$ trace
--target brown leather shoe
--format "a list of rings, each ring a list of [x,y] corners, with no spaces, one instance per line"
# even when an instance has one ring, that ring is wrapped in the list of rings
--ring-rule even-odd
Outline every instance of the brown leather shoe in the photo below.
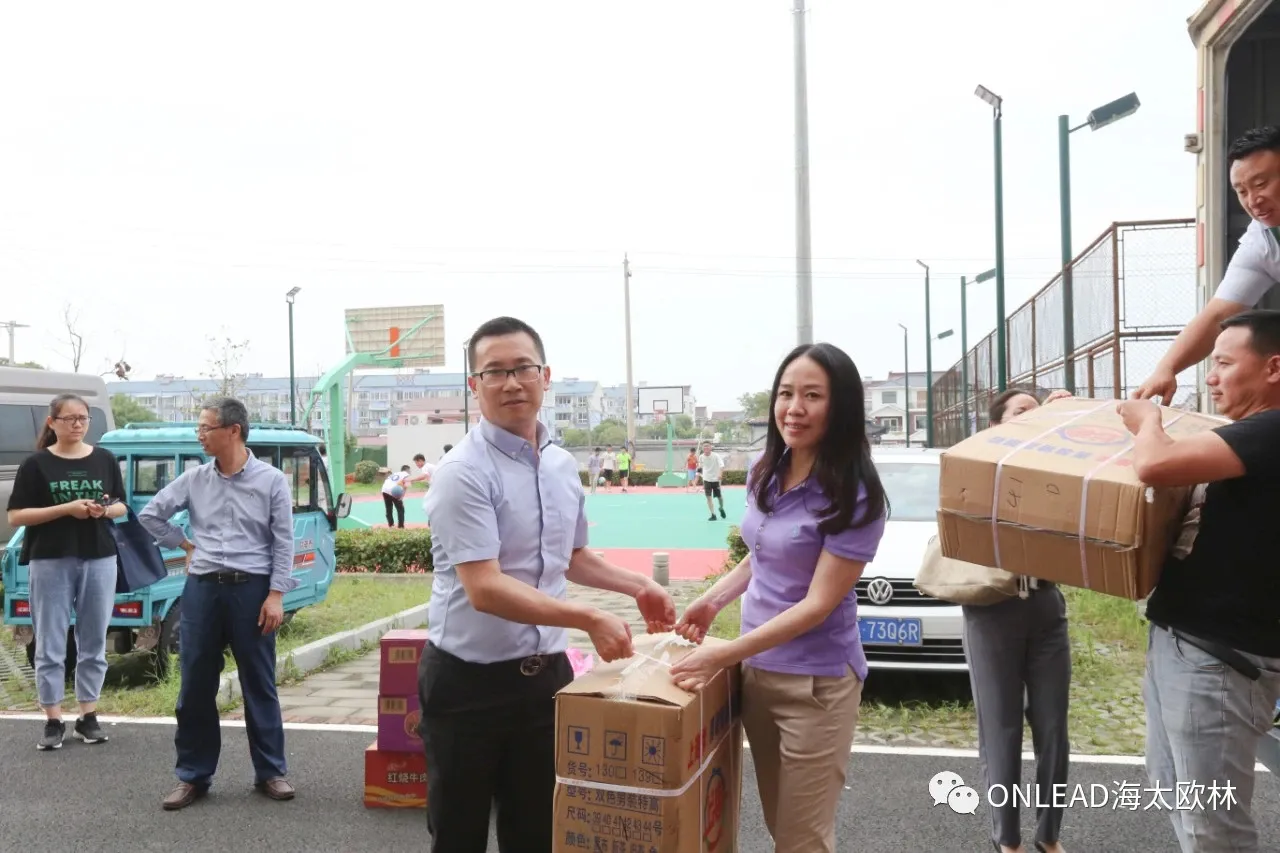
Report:
[[[293,785],[285,777],[275,777],[256,783],[255,787],[264,794],[274,800],[283,801],[293,799],[296,793]]]
[[[162,801],[163,810],[175,811],[185,808],[204,796],[207,792],[207,788],[201,787],[185,782],[179,782],[176,786]]]

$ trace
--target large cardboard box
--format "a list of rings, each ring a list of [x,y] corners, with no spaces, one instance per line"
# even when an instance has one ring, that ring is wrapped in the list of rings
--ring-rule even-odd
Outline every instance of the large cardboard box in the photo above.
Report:
[[[1041,579],[1138,600],[1151,593],[1187,509],[1191,488],[1149,488],[1139,481],[1132,467],[1133,438],[1116,411],[1117,401],[1074,398],[1052,402],[971,437],[942,453],[938,524],[943,556]],[[1161,408],[1165,430],[1174,440],[1221,426],[1225,420],[1182,410]]]
[[[378,705],[378,722],[377,745],[380,750],[396,752],[422,751],[423,746],[418,728],[421,718],[418,695],[414,693],[405,696],[379,696]]]
[[[380,750],[376,741],[367,748],[365,755],[365,772],[364,805],[368,808],[425,808],[427,800],[426,769],[424,752],[397,752]]]
[[[557,780],[553,850],[559,851],[600,851],[628,853],[734,853],[737,849],[742,760],[740,668],[724,669],[698,693],[687,693],[672,684],[669,668],[638,655],[628,660],[599,665],[561,690],[557,697]],[[686,646],[662,647],[674,634],[637,637],[634,645],[640,654],[676,662],[694,650]]]
[[[384,633],[380,641],[379,694],[391,696],[404,696],[418,693],[418,665],[428,637],[427,629],[394,629]]]

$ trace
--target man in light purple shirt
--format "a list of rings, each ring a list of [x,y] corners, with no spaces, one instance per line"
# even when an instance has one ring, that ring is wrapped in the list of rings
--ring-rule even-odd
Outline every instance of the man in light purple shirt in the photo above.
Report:
[[[420,726],[428,774],[428,821],[433,853],[485,850],[492,804],[496,799],[498,840],[501,853],[551,853],[555,762],[555,693],[574,678],[566,653],[568,627],[585,632],[605,662],[632,655],[629,625],[616,615],[567,599],[568,581],[633,596],[650,631],[668,630],[675,622],[675,606],[665,590],[649,578],[615,567],[588,550],[585,500],[575,459],[553,443],[537,416],[551,379],[541,338],[526,322],[502,316],[483,324],[469,338],[470,388],[478,399],[483,418],[438,465],[425,501],[431,527],[434,574],[429,613],[429,641],[419,665]]]
[[[210,462],[187,471],[161,490],[138,515],[141,523],[163,548],[181,548],[188,553],[188,573],[181,600],[180,689],[176,710],[177,785],[162,803],[165,810],[183,809],[208,792],[219,758],[221,733],[216,694],[228,642],[236,662],[245,705],[248,738],[257,788],[273,800],[289,800],[296,793],[287,775],[282,716],[276,688],[275,632],[283,620],[282,595],[299,585],[292,575],[294,556],[292,498],[285,473],[254,457],[245,444],[249,429],[247,409],[234,398],[215,398],[207,403],[200,414],[197,435]],[[169,519],[186,509],[193,539]]]

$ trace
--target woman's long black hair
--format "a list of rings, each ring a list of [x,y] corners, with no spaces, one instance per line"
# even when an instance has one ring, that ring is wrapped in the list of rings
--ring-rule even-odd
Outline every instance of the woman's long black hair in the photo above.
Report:
[[[66,404],[74,402],[83,405],[87,414],[89,410],[89,405],[83,398],[78,395],[70,393],[64,393],[54,398],[50,403],[48,413],[48,418],[56,418],[60,416],[63,408]],[[37,450],[43,450],[57,443],[57,435],[47,423],[41,429],[37,442]]]
[[[782,377],[788,366],[799,357],[806,356],[820,366],[827,375],[830,387],[826,430],[820,442],[812,473],[830,503],[823,511],[823,519],[817,529],[826,536],[848,529],[863,527],[879,519],[888,507],[887,497],[871,458],[870,444],[866,434],[864,389],[860,375],[852,359],[842,349],[827,343],[800,345],[790,352],[778,368],[771,390],[765,451],[752,468],[752,490],[758,508],[767,514],[771,509],[770,482],[781,473],[786,448],[774,412]],[[865,488],[865,510],[857,520],[853,518],[861,486]]]

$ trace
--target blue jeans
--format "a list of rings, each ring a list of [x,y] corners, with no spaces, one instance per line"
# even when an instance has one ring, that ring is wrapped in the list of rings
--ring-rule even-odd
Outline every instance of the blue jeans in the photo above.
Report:
[[[84,704],[97,702],[107,672],[106,635],[114,604],[117,575],[116,557],[84,560],[78,558],[32,559],[29,568],[30,602],[36,646],[34,663],[39,704],[44,707],[59,706],[64,699],[67,636],[73,610],[76,618],[75,632],[77,655],[75,686],[77,700]]]
[[[1280,659],[1240,653],[1262,671],[1259,680],[1252,681],[1208,653],[1154,625],[1150,627],[1143,695],[1147,710],[1146,769],[1152,787],[1144,795],[1144,803],[1153,799],[1155,786],[1160,786],[1164,801],[1159,807],[1169,814],[1181,852],[1228,851],[1247,853],[1272,848],[1271,842],[1261,848],[1251,810],[1258,740],[1271,728],[1280,687]]]
[[[205,789],[211,784],[220,755],[220,719],[217,704],[217,692],[224,661],[224,649],[229,645],[237,667],[243,698],[250,751],[256,782],[287,775],[282,715],[275,683],[275,633],[264,636],[257,617],[270,590],[269,575],[254,575],[242,583],[222,583],[208,576],[188,575],[181,600],[179,651],[181,684],[176,710],[176,775],[179,780]]]

